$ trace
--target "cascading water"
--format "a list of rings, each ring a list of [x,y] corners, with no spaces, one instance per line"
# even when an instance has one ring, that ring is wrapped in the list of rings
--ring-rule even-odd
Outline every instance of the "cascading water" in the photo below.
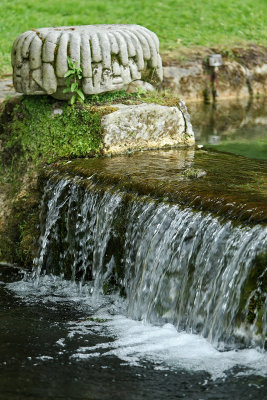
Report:
[[[128,314],[131,318],[145,320],[155,324],[172,323],[180,330],[201,334],[206,337],[220,349],[251,346],[264,348],[266,337],[267,300],[266,289],[267,271],[266,267],[267,229],[264,225],[244,226],[222,221],[208,213],[198,212],[165,202],[160,202],[145,196],[134,195],[92,182],[90,177],[85,180],[54,177],[47,182],[42,200],[40,216],[40,226],[39,253],[34,262],[39,272],[63,274],[65,277],[79,280],[81,285],[85,282],[91,282],[91,289],[94,293],[118,291],[127,298]]]

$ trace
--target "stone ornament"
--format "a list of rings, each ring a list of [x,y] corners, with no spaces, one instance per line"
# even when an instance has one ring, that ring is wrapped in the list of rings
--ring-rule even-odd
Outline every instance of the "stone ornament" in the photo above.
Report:
[[[81,89],[85,95],[95,94],[117,90],[126,89],[130,83],[136,80],[143,80],[155,85],[162,81],[162,64],[159,52],[159,42],[156,34],[139,25],[88,25],[84,26],[45,28],[28,31],[20,35],[15,39],[12,50],[13,83],[17,92],[28,94],[48,94],[58,99],[67,99],[71,96],[62,92],[66,87],[66,79],[64,75],[69,70],[67,57],[69,56],[82,70]]]

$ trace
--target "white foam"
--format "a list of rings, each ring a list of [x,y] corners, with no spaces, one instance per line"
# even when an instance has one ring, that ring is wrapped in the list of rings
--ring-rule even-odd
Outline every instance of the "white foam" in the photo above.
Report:
[[[222,378],[226,376],[226,372],[230,373],[233,368],[238,366],[247,369],[241,374],[254,374],[263,376],[267,376],[267,356],[266,352],[261,352],[254,349],[250,349],[222,352],[218,351],[204,338],[198,335],[182,332],[178,332],[172,324],[166,324],[161,327],[155,326],[138,321],[135,321],[120,315],[109,318],[104,324],[105,328],[108,328],[109,334],[113,335],[114,341],[102,343],[94,346],[86,346],[78,348],[76,356],[79,354],[81,358],[97,356],[100,351],[102,357],[114,355],[131,366],[145,366],[146,361],[154,364],[154,368],[162,370],[175,369],[185,369],[191,371],[205,371],[209,373],[213,379]],[[101,315],[103,319],[108,316]]]
[[[44,355],[42,356],[36,357],[37,360],[45,361],[46,360],[53,360],[53,357]]]
[[[96,310],[109,300],[100,296],[94,296],[94,300],[92,303],[92,289],[90,285],[82,285],[78,283],[66,280],[59,276],[49,275],[40,276],[37,280],[32,274],[25,273],[25,276],[23,280],[6,284],[6,287],[14,293],[18,297],[29,303],[38,303],[42,298],[42,303],[57,303],[69,301],[77,304],[84,305],[90,308],[92,305],[94,310]]]
[[[82,353],[74,353],[71,357],[71,358],[76,359],[82,359],[82,360],[100,356],[100,353],[96,353],[98,352],[94,353],[90,353],[88,354]]]
[[[65,347],[65,343],[63,342],[65,342],[65,338],[60,338],[62,339],[57,340],[56,344],[58,344],[60,346]]]
[[[206,339],[198,335],[177,331],[173,325],[155,326],[128,318],[123,315],[125,311],[125,303],[117,297],[99,296],[91,296],[89,287],[81,287],[74,283],[66,281],[59,277],[49,276],[39,277],[38,285],[33,279],[27,278],[22,281],[8,284],[7,287],[27,302],[46,302],[73,301],[74,307],[83,304],[88,312],[88,316],[94,316],[77,322],[73,321],[67,323],[68,335],[68,341],[73,339],[76,335],[85,336],[93,333],[103,337],[113,337],[113,341],[98,344],[94,346],[82,346],[76,349],[70,357],[80,360],[85,360],[97,357],[115,356],[128,365],[146,366],[148,361],[155,369],[164,370],[178,370],[183,369],[191,371],[207,371],[213,379],[222,378],[235,367],[241,367],[236,376],[252,374],[267,376],[267,353],[254,349],[250,349],[222,352],[213,347]],[[64,338],[60,338],[56,343],[60,346],[64,346]]]

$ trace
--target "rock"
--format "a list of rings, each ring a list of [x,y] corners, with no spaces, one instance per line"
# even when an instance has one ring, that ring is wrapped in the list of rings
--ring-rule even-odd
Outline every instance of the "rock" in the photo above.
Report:
[[[198,60],[193,63],[189,63],[183,66],[173,64],[168,66],[163,66],[164,78],[162,85],[162,89],[169,90],[177,95],[179,95],[186,99],[211,100],[213,87],[212,78],[212,69],[204,67],[203,61]],[[223,65],[216,68],[216,77],[214,83],[217,92],[217,96],[222,98],[237,97],[237,98],[247,96],[249,95],[249,90],[247,82],[248,78],[248,69],[237,62],[224,60]]]
[[[133,106],[120,104],[116,106],[118,110],[102,117],[104,153],[107,154],[121,153],[134,150],[168,147],[182,145],[194,145],[194,134],[189,124],[185,117],[184,112],[177,107],[172,107],[153,104],[141,103],[143,104]]]
[[[188,179],[198,179],[207,175],[206,171],[205,171],[201,169],[191,168],[189,168],[182,172],[181,171],[181,176]]]
[[[63,113],[63,109],[61,108],[54,108],[52,112],[52,115],[62,115]]]
[[[266,46],[262,46],[253,44],[251,44],[246,48],[238,47],[233,49],[232,52],[238,63],[245,67],[247,72],[247,81],[250,93],[251,94],[256,97],[262,95],[266,95],[267,87],[267,50]]]
[[[249,81],[251,88],[252,93],[256,96],[261,96],[259,95],[265,94],[266,96],[267,90],[267,63],[259,65],[252,67],[249,71]]]
[[[156,35],[144,27],[137,25],[88,25],[84,26],[45,28],[28,31],[20,35],[15,39],[12,50],[13,81],[15,89],[19,92],[27,94],[49,94],[58,99],[68,99],[71,95],[62,93],[66,86],[66,80],[64,76],[68,69],[68,55],[82,70],[82,76],[79,85],[85,95],[94,94],[122,89],[126,89],[131,82],[143,80],[149,83],[158,85],[162,80],[162,65],[159,53],[159,42]]]
[[[189,56],[186,62],[176,57],[175,53],[172,55],[167,53],[163,57],[163,72],[164,78],[161,87],[164,90],[168,90],[188,100],[205,100],[205,102],[213,102],[218,96],[219,99],[228,98],[242,99],[246,97],[258,97],[262,95],[266,95],[267,89],[267,48],[263,46],[259,46],[251,44],[246,47],[240,48],[235,48],[222,52],[222,65],[216,68],[216,72],[214,75],[214,69],[208,66],[208,57],[220,51],[217,49],[209,49],[197,50]]]
[[[203,99],[203,94],[209,87],[209,77],[207,77],[202,65],[202,62],[198,61],[182,66],[173,62],[171,65],[167,65],[163,67],[163,72],[164,78],[162,84],[162,90],[168,90],[174,93],[179,96],[180,95],[187,99]]]
[[[192,125],[190,121],[190,116],[187,109],[186,105],[183,99],[181,99],[180,102],[180,110],[182,113],[184,118],[185,124],[185,130],[189,136],[194,136],[194,133]]]
[[[143,92],[155,91],[155,90],[154,86],[147,82],[145,82],[141,80],[137,80],[130,83],[127,89],[127,93],[135,93],[139,90]]]
[[[248,72],[247,68],[235,61],[231,60],[232,61],[225,61],[221,67],[217,68],[215,84],[216,89],[219,97],[228,97],[226,98],[234,97],[238,98],[247,97],[249,94],[249,90],[247,82],[248,76]]]
[[[7,79],[0,80],[0,103],[6,99],[7,97],[11,97],[18,96],[18,95],[15,91],[11,79],[5,78]]]

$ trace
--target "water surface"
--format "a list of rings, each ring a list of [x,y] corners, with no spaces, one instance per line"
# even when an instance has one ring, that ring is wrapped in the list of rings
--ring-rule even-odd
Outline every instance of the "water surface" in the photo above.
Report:
[[[203,145],[207,148],[212,148],[221,151],[228,152],[256,159],[267,160],[267,102],[265,98],[257,100],[237,102],[223,100],[219,100],[216,104],[203,105],[189,104],[189,108],[194,129],[197,143]]]
[[[81,293],[78,287],[59,278],[51,277],[41,278],[38,283],[30,278],[21,280],[22,274],[14,274],[13,270],[6,268],[1,270],[0,300],[1,318],[0,335],[1,351],[0,398],[5,400],[48,399],[60,400],[91,399],[117,400],[132,399],[227,399],[248,399],[263,400],[267,394],[266,356],[255,350],[247,350],[222,354],[210,346],[208,342],[198,336],[182,333],[178,334],[171,325],[157,327],[127,319],[123,314],[124,306],[117,298],[92,298],[85,287]]]
[[[201,149],[197,150],[190,148],[188,149],[180,149],[153,151],[147,151],[109,158],[89,159],[78,159],[53,165],[46,171],[49,176],[57,174],[62,177],[67,175],[72,179],[81,177],[85,184],[92,182],[105,185],[112,185],[120,190],[135,193],[148,195],[155,198],[192,207],[195,209],[211,211],[225,218],[232,218],[249,222],[267,222],[267,161],[254,160],[244,157]]]

